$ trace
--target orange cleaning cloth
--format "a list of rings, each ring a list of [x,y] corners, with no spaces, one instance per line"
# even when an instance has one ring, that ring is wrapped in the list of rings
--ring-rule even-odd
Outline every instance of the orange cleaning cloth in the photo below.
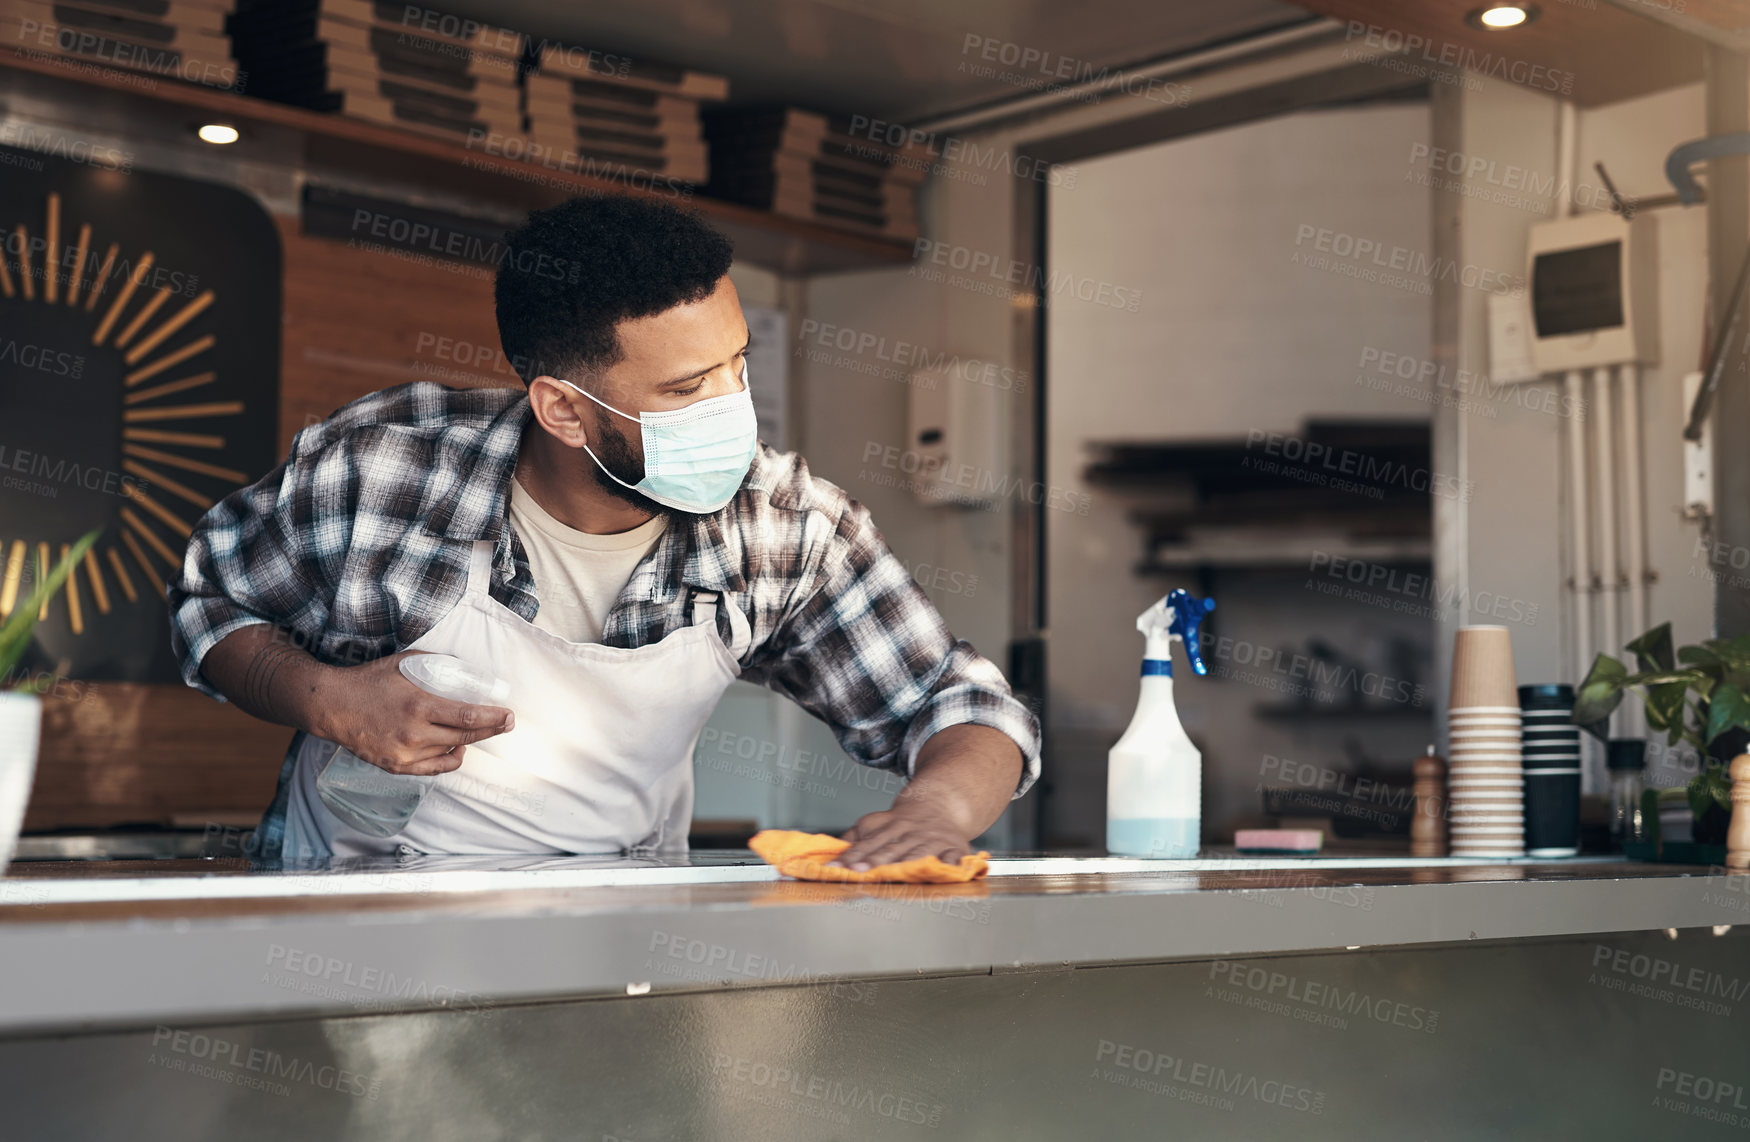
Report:
[[[784,875],[803,880],[863,883],[897,882],[902,883],[962,883],[987,875],[989,853],[985,851],[962,857],[956,865],[950,865],[933,856],[877,866],[864,871],[826,865],[851,846],[851,842],[824,834],[811,834],[788,830],[763,830],[750,839],[749,847]]]

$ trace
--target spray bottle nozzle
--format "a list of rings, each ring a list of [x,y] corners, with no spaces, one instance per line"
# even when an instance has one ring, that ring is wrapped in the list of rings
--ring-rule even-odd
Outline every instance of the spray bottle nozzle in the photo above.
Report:
[[[1164,636],[1164,646],[1168,648],[1173,637],[1182,640],[1194,672],[1204,676],[1209,672],[1200,652],[1199,628],[1206,615],[1216,607],[1213,600],[1198,600],[1182,589],[1175,589],[1144,612],[1137,621],[1137,629],[1147,637],[1152,645]]]
[[[1174,615],[1168,630],[1184,641],[1186,652],[1194,670],[1199,675],[1206,675],[1208,670],[1200,652],[1200,625],[1209,612],[1216,607],[1212,599],[1197,600],[1182,589],[1176,589],[1167,596],[1167,602]]]

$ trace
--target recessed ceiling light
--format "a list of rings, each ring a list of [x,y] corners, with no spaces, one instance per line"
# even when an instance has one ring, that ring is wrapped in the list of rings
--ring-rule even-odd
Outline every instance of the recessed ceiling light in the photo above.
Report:
[[[1533,6],[1516,4],[1500,4],[1477,10],[1470,14],[1469,21],[1484,28],[1499,30],[1520,26],[1532,20],[1538,11]]]
[[[197,133],[199,138],[208,143],[218,145],[226,145],[236,142],[239,137],[239,132],[235,127],[227,124],[211,123],[199,127]]]

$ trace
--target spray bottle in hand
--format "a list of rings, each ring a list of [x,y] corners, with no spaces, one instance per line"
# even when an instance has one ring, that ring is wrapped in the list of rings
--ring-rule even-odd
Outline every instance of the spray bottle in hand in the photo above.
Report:
[[[316,779],[316,790],[322,802],[336,817],[367,835],[385,838],[401,833],[438,777],[390,773],[338,746]],[[423,653],[404,657],[397,666],[404,677],[427,692],[459,702],[487,705],[504,705],[511,691],[508,683],[447,654]]]
[[[1146,638],[1139,703],[1130,725],[1109,754],[1107,846],[1111,854],[1143,857],[1188,858],[1197,856],[1200,840],[1201,756],[1181,726],[1174,703],[1171,652],[1172,640],[1182,640],[1193,670],[1201,676],[1208,673],[1199,648],[1199,625],[1214,605],[1213,600],[1197,600],[1178,588],[1139,616],[1136,627]]]

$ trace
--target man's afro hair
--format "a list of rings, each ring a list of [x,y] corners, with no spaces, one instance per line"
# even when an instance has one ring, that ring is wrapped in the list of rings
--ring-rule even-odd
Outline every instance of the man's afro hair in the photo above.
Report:
[[[532,212],[525,224],[506,235],[506,248],[495,281],[495,308],[503,352],[525,383],[542,374],[577,380],[612,366],[622,358],[615,328],[620,321],[650,316],[709,297],[732,263],[732,243],[694,212],[660,201],[613,195],[574,198],[550,209]]]

